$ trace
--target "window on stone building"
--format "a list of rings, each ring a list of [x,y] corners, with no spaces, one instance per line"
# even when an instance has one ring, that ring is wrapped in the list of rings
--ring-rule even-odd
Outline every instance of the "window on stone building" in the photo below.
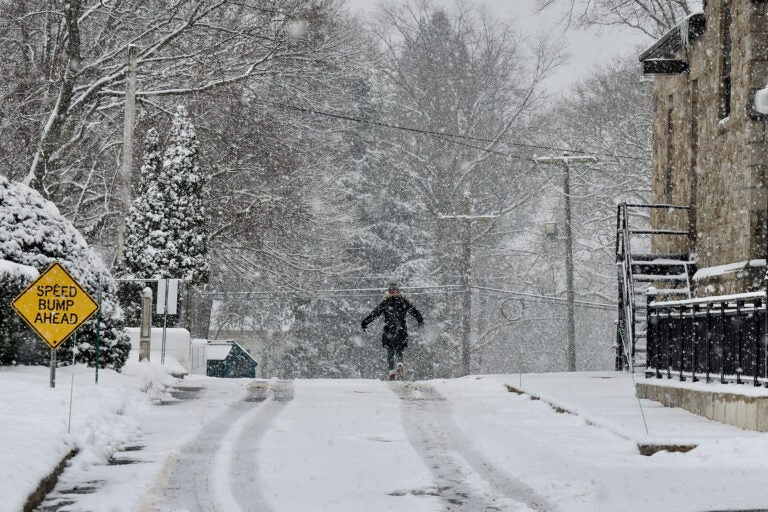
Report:
[[[731,14],[731,4],[730,0],[726,0],[722,3],[721,26],[721,67],[720,90],[720,119],[730,116],[731,104],[731,51],[732,47],[731,26],[732,17]]]
[[[690,147],[689,180],[689,204],[691,208],[689,215],[689,225],[688,227],[692,244],[695,245],[696,237],[696,216],[695,212],[697,204],[698,155],[699,143],[699,86],[697,78],[691,81],[690,102],[690,118],[691,122],[690,127]]]
[[[674,165],[673,161],[674,157],[674,133],[673,112],[674,102],[673,95],[669,95],[667,103],[667,130],[666,145],[667,149],[665,179],[665,201],[668,205],[672,203],[673,180],[673,171]]]

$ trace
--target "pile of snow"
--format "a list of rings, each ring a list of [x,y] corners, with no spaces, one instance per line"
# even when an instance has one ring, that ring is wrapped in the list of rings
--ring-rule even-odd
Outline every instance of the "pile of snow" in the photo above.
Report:
[[[763,88],[755,91],[754,100],[754,108],[757,113],[765,115],[768,114],[768,86]]]
[[[181,376],[191,373],[191,336],[188,330],[181,328],[165,328],[165,356],[163,366],[171,373],[176,376]],[[163,347],[163,328],[152,328],[150,342],[150,361],[158,364],[163,361],[162,351]],[[140,347],[140,328],[131,327],[126,328],[131,344],[130,360],[138,363]]]

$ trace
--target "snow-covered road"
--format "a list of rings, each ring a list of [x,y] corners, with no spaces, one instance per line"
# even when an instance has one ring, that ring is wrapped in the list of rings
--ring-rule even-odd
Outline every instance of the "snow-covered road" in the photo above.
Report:
[[[402,408],[403,419],[409,441],[424,461],[428,462],[441,497],[452,505],[451,510],[462,511],[507,510],[552,510],[551,504],[527,485],[495,467],[484,455],[475,448],[475,443],[460,430],[453,419],[448,401],[429,383],[397,383],[392,388],[403,401]]]
[[[274,383],[270,390],[271,397],[267,398],[267,385],[263,382],[252,388],[243,401],[234,404],[224,413],[208,422],[197,437],[179,454],[169,460],[170,476],[167,483],[157,488],[151,508],[158,511],[202,511],[217,510],[238,511],[257,510],[267,512],[273,510],[263,498],[256,476],[259,466],[258,449],[261,438],[271,426],[276,416],[280,414],[291,396],[291,382]]]
[[[233,404],[225,413],[212,420],[173,462],[167,483],[158,489],[150,509],[165,512],[182,510],[192,512],[212,511],[243,512],[390,510],[428,511],[447,510],[474,512],[484,511],[553,510],[553,506],[528,486],[494,467],[473,445],[452,420],[449,402],[429,383],[354,381],[301,381],[296,384],[280,380],[255,384],[242,402]]]
[[[580,414],[567,414],[527,394],[510,393],[504,384],[511,376],[479,376],[459,379],[395,383],[370,380],[231,381],[201,378],[184,380],[175,394],[183,399],[168,406],[156,406],[133,416],[141,426],[111,461],[126,460],[136,464],[91,465],[74,464],[40,510],[84,511],[201,512],[332,512],[557,511],[670,510],[687,511],[759,509],[767,504],[760,477],[768,467],[768,443],[764,434],[749,433],[648,404],[650,420],[661,430],[664,415],[673,414],[675,424],[718,434],[689,453],[658,453],[650,458],[639,454],[635,440]],[[590,398],[622,412],[624,375],[577,376],[541,376],[541,384],[570,396],[566,386],[591,384]]]

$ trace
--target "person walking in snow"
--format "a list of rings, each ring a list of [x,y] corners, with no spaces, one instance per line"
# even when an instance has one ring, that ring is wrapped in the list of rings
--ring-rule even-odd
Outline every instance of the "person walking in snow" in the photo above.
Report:
[[[406,314],[411,314],[417,321],[420,328],[425,323],[420,312],[400,292],[397,283],[389,283],[387,294],[382,302],[366,317],[361,321],[361,326],[364,331],[370,323],[383,314],[384,318],[384,328],[382,338],[382,344],[387,350],[388,376],[389,380],[402,380],[404,375],[403,352],[407,346],[408,334],[406,322]]]

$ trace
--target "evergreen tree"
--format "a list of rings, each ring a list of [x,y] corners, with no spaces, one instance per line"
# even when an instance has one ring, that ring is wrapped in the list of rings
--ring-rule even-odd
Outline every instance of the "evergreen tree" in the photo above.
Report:
[[[162,169],[157,184],[164,208],[164,216],[159,219],[159,228],[151,233],[149,244],[156,249],[157,270],[155,276],[183,279],[191,284],[199,284],[207,281],[209,270],[207,242],[207,217],[204,204],[205,200],[206,178],[198,164],[199,152],[199,144],[194,127],[189,119],[186,107],[179,105],[174,115],[169,144],[164,154]]]
[[[126,242],[124,252],[125,271],[130,276],[147,279],[166,278],[180,278],[191,284],[207,282],[208,273],[207,228],[208,224],[205,210],[206,178],[198,165],[199,145],[194,128],[184,106],[178,106],[173,118],[169,144],[161,158],[159,146],[159,137],[155,129],[150,129],[147,133],[138,193],[130,208],[126,224]]]
[[[160,227],[160,222],[163,217],[165,209],[158,185],[163,162],[159,146],[159,136],[156,128],[151,128],[146,135],[144,145],[143,163],[141,169],[138,192],[130,207],[126,221],[125,241],[123,259],[124,272],[129,277],[140,277],[147,278],[157,276],[158,272],[157,247],[149,242]]]

